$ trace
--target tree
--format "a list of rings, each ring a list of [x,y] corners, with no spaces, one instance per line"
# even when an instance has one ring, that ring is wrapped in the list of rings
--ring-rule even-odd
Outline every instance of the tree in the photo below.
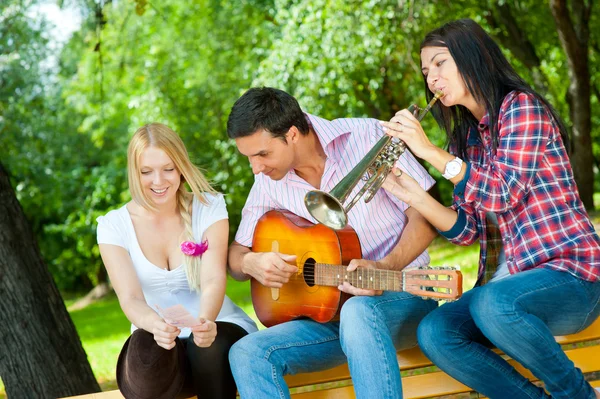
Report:
[[[547,23],[553,17],[548,3],[531,0],[522,0],[511,2],[491,0],[465,0],[461,2],[401,2],[389,0],[374,3],[361,1],[317,0],[305,1],[277,0],[275,19],[281,26],[266,59],[261,62],[255,83],[273,85],[284,88],[297,96],[305,109],[325,117],[356,116],[388,118],[396,111],[414,102],[421,103],[423,90],[418,59],[419,44],[425,33],[447,21],[469,17],[474,19],[496,38],[519,73],[554,104],[573,131],[571,161],[580,193],[586,207],[593,208],[592,198],[594,177],[592,143],[591,87],[594,87],[593,64],[587,63],[599,35],[590,29],[594,20],[591,1],[579,0],[551,0],[551,7],[558,8],[556,25]],[[429,117],[424,122],[425,129],[437,145],[444,145],[444,138]],[[447,201],[450,189],[442,179],[438,184]]]
[[[0,315],[3,321],[0,325],[0,359],[0,372],[9,398],[54,398],[100,391],[75,328],[64,305],[62,298],[41,256],[35,239],[15,194],[4,166],[0,162],[0,290],[2,297],[0,304]]]
[[[586,208],[593,209],[594,173],[592,165],[598,166],[598,161],[594,159],[592,133],[593,120],[591,111],[593,80],[593,69],[590,64],[593,48],[589,45],[594,38],[589,29],[593,26],[592,1],[578,0],[549,0],[549,7],[539,2],[524,1],[511,3],[507,2],[494,2],[485,18],[495,32],[495,36],[507,50],[531,72],[531,80],[535,88],[543,94],[552,96],[558,109],[564,103],[563,116],[570,124],[570,160],[581,198]],[[558,64],[558,69],[564,69],[562,79],[553,79],[547,76],[555,73],[549,65]],[[541,23],[550,18],[550,13],[555,21],[555,25]],[[560,44],[564,53],[557,57],[555,50]],[[599,92],[596,85],[596,98]],[[567,69],[561,66],[567,64]]]
[[[578,128],[572,112],[579,107],[566,101],[569,88],[568,55],[563,51],[548,1],[522,0],[515,1],[477,0],[423,2],[388,0],[376,2],[360,0],[260,0],[249,2],[227,2],[208,0],[150,2],[143,0],[111,1],[61,0],[83,8],[84,25],[60,52],[55,74],[41,69],[49,51],[38,19],[27,18],[27,8],[37,0],[4,0],[13,5],[0,15],[0,147],[19,200],[60,290],[88,290],[106,278],[95,240],[95,218],[129,200],[124,156],[130,135],[140,126],[151,121],[165,122],[181,134],[195,163],[203,168],[216,189],[226,194],[232,238],[253,177],[245,159],[226,136],[225,127],[230,105],[249,87],[263,84],[279,87],[295,95],[305,110],[327,118],[346,117],[371,117],[385,119],[412,103],[424,105],[424,93],[419,64],[419,45],[426,32],[449,20],[472,17],[497,39],[518,72],[551,102],[574,131],[574,141],[583,138],[572,159],[583,199],[593,184],[580,182],[594,179],[593,163],[600,168],[600,113],[596,112],[600,90],[600,37],[598,30],[589,29],[590,133]],[[423,125],[434,143],[443,147],[446,136],[428,116]],[[452,185],[431,169],[444,203],[451,199]],[[590,28],[599,23],[600,7],[587,6]],[[568,0],[570,15],[575,15],[582,1]],[[594,150],[595,162],[581,161],[580,154]],[[600,180],[596,174],[596,188],[600,190]]]
[[[594,161],[591,134],[591,85],[589,61],[590,22],[593,0],[572,0],[569,7],[566,0],[551,0],[550,5],[556,24],[561,44],[567,56],[570,82],[568,89],[567,96],[572,124],[572,134],[571,163],[581,198],[586,208],[593,209],[594,176],[590,171]]]

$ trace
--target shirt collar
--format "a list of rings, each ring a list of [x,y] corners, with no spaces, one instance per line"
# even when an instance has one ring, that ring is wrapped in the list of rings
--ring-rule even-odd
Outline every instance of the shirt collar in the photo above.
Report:
[[[308,121],[319,140],[327,157],[331,157],[329,145],[340,136],[351,133],[350,130],[345,129],[338,124],[333,122],[305,112]]]
[[[489,113],[486,113],[483,117],[479,122],[478,127],[479,131],[483,131],[484,129],[489,128]]]

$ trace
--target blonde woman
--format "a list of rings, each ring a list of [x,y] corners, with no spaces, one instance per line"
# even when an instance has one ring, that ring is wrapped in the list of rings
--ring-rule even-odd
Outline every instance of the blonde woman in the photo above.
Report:
[[[122,349],[117,366],[117,380],[120,390],[126,398],[174,398],[179,392],[195,394],[200,398],[235,398],[236,392],[227,357],[232,344],[257,328],[250,318],[225,295],[228,234],[228,216],[223,196],[214,191],[198,168],[191,163],[186,148],[178,135],[165,125],[154,123],[140,128],[130,141],[128,151],[128,176],[132,201],[98,219],[97,236],[101,255],[123,311],[132,323],[132,333]],[[191,321],[182,324],[177,315],[164,316],[165,310],[176,309],[189,313]]]

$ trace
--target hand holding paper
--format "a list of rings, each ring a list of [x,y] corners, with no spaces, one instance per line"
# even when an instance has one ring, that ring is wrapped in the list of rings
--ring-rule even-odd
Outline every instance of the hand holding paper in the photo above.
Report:
[[[211,346],[215,339],[217,334],[217,325],[215,322],[208,320],[202,319],[202,324],[192,327],[192,331],[194,343],[199,347],[207,347]]]
[[[157,305],[155,306],[160,316],[164,319],[166,323],[180,328],[185,327],[190,327],[190,328],[204,324],[206,320],[195,317],[191,314],[180,304],[164,309]]]

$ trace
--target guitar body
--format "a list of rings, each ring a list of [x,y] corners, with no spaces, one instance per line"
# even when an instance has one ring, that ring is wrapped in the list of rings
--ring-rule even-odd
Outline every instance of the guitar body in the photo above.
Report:
[[[299,269],[281,289],[274,289],[264,286],[253,278],[251,282],[252,300],[258,319],[267,327],[302,317],[307,317],[321,323],[333,320],[338,316],[343,302],[350,296],[333,287],[314,285],[314,263],[322,263],[346,265],[353,259],[362,258],[359,240],[354,230],[350,226],[340,230],[333,230],[321,224],[315,225],[305,219],[286,211],[268,211],[258,222],[254,233],[252,251],[257,252],[278,252],[297,256],[296,265]]]

